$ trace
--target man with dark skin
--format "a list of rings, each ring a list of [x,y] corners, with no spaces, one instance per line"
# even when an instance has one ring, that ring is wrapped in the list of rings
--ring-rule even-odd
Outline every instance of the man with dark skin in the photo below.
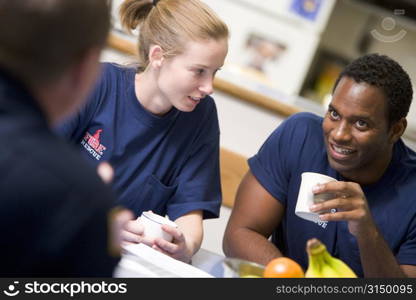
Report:
[[[250,170],[240,184],[232,214],[225,233],[223,245],[226,255],[266,264],[275,257],[286,256],[298,261],[305,270],[308,264],[305,249],[307,239],[316,237],[324,242],[331,253],[345,261],[359,276],[372,277],[416,277],[416,240],[416,205],[412,203],[412,190],[416,185],[416,170],[415,153],[404,145],[400,138],[407,127],[406,117],[412,98],[412,89],[409,77],[397,63],[385,56],[373,54],[358,59],[349,65],[340,75],[335,85],[333,96],[324,119],[308,113],[302,113],[288,119],[273,133],[254,157],[249,160]],[[312,206],[310,210],[320,213],[321,222],[315,223],[301,219],[294,214],[301,173],[308,171],[322,173],[336,178],[338,181],[314,186],[314,194],[333,192],[337,197]],[[272,235],[272,243],[267,239]]]

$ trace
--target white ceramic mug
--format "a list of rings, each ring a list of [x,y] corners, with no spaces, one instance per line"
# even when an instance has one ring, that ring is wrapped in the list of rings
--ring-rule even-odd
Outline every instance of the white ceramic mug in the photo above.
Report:
[[[177,228],[177,224],[170,220],[162,216],[153,213],[148,211],[142,213],[140,220],[144,227],[144,235],[155,238],[162,238],[170,243],[173,239],[172,235],[166,232],[162,229],[162,225],[168,225]]]
[[[302,218],[310,221],[317,222],[321,221],[319,218],[319,214],[314,212],[310,212],[310,207],[315,203],[323,202],[329,199],[335,198],[335,195],[331,193],[323,193],[318,195],[314,195],[312,188],[317,185],[326,183],[337,180],[329,176],[317,173],[309,172],[305,172],[301,174],[302,178],[295,210],[296,215]]]

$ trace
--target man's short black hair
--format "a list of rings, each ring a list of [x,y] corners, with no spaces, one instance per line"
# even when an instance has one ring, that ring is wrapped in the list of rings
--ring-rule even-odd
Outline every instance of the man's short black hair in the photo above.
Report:
[[[340,80],[345,76],[351,78],[358,83],[363,82],[381,89],[384,93],[387,99],[388,109],[387,115],[390,126],[397,121],[407,116],[411,103],[413,95],[412,84],[409,76],[403,68],[395,61],[385,55],[373,54],[368,54],[357,59],[350,63],[340,74],[335,83],[333,91],[334,92]]]

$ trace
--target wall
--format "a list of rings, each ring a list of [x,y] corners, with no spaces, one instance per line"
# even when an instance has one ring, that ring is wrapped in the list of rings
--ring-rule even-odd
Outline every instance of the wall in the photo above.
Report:
[[[255,2],[244,0],[203,0],[228,24],[231,34],[229,52],[224,69],[232,73],[227,79],[235,79],[235,83],[255,89],[259,89],[264,85],[272,87],[287,95],[298,95],[319,42],[322,28],[326,23],[335,0],[324,1],[315,21],[303,20],[290,13],[290,0],[281,0],[277,2],[272,0]],[[247,61],[250,55],[250,51],[246,45],[249,34],[256,34],[268,40],[280,43],[286,48],[279,58],[264,64],[264,70],[260,72],[247,68]],[[245,76],[251,80],[243,80]]]
[[[375,52],[388,55],[400,63],[409,74],[413,84],[413,89],[416,90],[416,54],[415,50],[416,40],[416,21],[411,21],[396,16],[391,12],[375,9],[372,7],[368,8],[351,1],[342,0],[338,0],[330,17],[327,28],[322,36],[320,47],[329,50],[342,56],[351,59],[358,57],[363,54],[359,50],[359,44],[363,38],[367,38],[368,46],[366,50],[367,53]],[[388,37],[397,34],[403,29],[406,33],[404,37],[394,42],[384,42],[375,38],[371,34],[371,30],[376,30],[380,33]],[[409,126],[409,134],[416,137],[416,108],[416,104],[412,103],[408,118]],[[382,25],[384,19],[389,17],[395,20],[395,27],[388,31],[383,29]],[[416,145],[416,142],[411,143]]]

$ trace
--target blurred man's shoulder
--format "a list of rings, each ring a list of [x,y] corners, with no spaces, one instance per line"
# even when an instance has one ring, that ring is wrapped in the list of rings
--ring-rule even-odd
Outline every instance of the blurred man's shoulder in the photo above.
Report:
[[[70,193],[74,195],[76,194],[78,199],[89,198],[93,190],[103,198],[113,201],[112,195],[108,188],[99,178],[94,167],[73,147],[57,137],[46,135],[47,137],[40,135],[34,135],[33,140],[27,139],[25,143],[16,143],[11,146],[8,158],[8,162],[0,157],[0,170],[8,171],[10,184],[7,188],[14,190],[26,187],[32,190],[34,194],[57,194],[56,197],[63,197]]]

